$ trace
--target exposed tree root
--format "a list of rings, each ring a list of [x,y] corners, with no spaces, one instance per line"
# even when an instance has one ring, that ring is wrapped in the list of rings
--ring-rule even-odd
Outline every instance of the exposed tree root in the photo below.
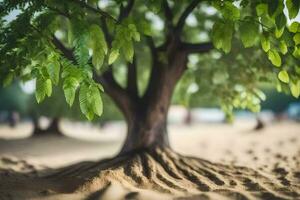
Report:
[[[185,157],[175,153],[169,149],[156,148],[152,150],[143,150],[134,152],[112,159],[104,160],[97,163],[86,162],[68,167],[46,177],[54,181],[57,179],[64,180],[69,183],[67,188],[68,192],[84,192],[89,194],[87,199],[104,199],[105,195],[114,192],[117,186],[120,196],[122,192],[124,199],[144,199],[141,195],[149,193],[151,191],[156,194],[164,195],[165,199],[171,198],[186,199],[244,199],[295,199],[299,198],[300,187],[299,179],[289,179],[284,182],[279,178],[274,175],[266,174],[244,167],[236,167],[212,163],[205,160],[189,157]]]

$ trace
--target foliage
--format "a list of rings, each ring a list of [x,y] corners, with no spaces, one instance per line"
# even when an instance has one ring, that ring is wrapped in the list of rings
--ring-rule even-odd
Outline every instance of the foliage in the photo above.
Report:
[[[4,88],[0,88],[0,111],[6,111],[10,112],[15,111],[20,113],[21,114],[26,114],[28,110],[27,111],[28,107],[27,107],[29,100],[30,100],[29,95],[25,94],[22,90],[19,83],[15,82],[14,82],[8,87]]]
[[[36,79],[36,98],[39,103],[53,94],[52,88],[57,85],[62,88],[67,102],[71,107],[77,98],[82,112],[90,121],[96,115],[101,116],[103,108],[101,97],[103,90],[101,78],[108,70],[113,70],[115,75],[124,76],[119,78],[120,82],[125,79],[124,74],[116,72],[120,66],[136,61],[139,65],[138,70],[139,95],[143,94],[145,86],[145,77],[149,77],[149,56],[144,56],[147,51],[149,40],[153,40],[156,46],[163,45],[165,41],[171,40],[168,23],[180,22],[181,16],[192,3],[199,6],[191,11],[190,17],[197,19],[193,24],[186,21],[183,31],[180,36],[181,41],[193,43],[200,43],[212,41],[216,49],[205,53],[194,54],[194,62],[189,61],[188,78],[181,80],[180,84],[183,88],[192,85],[198,89],[189,93],[211,95],[217,98],[223,109],[229,115],[234,107],[250,109],[257,112],[260,107],[260,102],[265,99],[264,93],[256,88],[258,82],[265,81],[273,83],[279,91],[285,91],[288,87],[293,96],[300,97],[300,23],[296,21],[288,22],[298,15],[300,4],[298,0],[267,0],[245,0],[237,1],[233,0],[191,1],[157,0],[135,1],[132,11],[130,5],[131,1],[117,0],[108,2],[106,6],[99,7],[99,1],[67,0],[63,2],[56,0],[43,0],[39,1],[25,0],[5,0],[0,3],[0,71],[6,86],[17,77],[24,81]],[[13,10],[20,13],[12,20],[5,20]],[[184,95],[184,89],[178,89],[180,96],[186,99],[189,95]],[[161,63],[166,59],[162,51],[158,56]],[[166,4],[172,12],[172,21],[168,22],[170,17]],[[162,29],[157,25],[164,21]],[[283,12],[286,6],[287,12]]]
[[[26,108],[27,106],[27,111],[26,115],[32,117],[31,115],[48,117],[51,118],[66,118],[72,120],[78,121],[78,120],[82,121],[86,120],[86,119],[80,110],[80,102],[76,101],[72,107],[69,107],[67,103],[65,102],[64,93],[59,87],[53,87],[53,95],[40,103],[36,103],[34,100],[35,96],[31,96],[30,101],[24,102]],[[116,107],[107,96],[108,95],[103,94],[102,98],[105,105],[101,118],[94,120],[94,123],[103,122],[111,120],[118,120],[123,119],[121,115],[118,111]]]

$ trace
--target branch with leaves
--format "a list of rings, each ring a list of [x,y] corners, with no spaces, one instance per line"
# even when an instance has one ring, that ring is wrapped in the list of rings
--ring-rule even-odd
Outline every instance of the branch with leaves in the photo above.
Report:
[[[268,77],[264,74],[270,73],[278,77],[271,82],[281,90],[288,87],[292,96],[299,97],[300,93],[300,74],[299,70],[300,46],[300,23],[294,20],[290,25],[286,22],[295,18],[299,14],[300,3],[294,0],[262,1],[241,0],[238,7],[234,1],[223,1],[215,0],[211,1],[193,0],[188,2],[184,1],[160,0],[134,1],[134,0],[115,2],[106,7],[102,7],[82,0],[66,1],[63,5],[58,1],[8,1],[4,0],[1,4],[0,39],[0,52],[3,57],[0,61],[0,67],[2,78],[7,86],[16,76],[25,81],[31,79],[37,79],[37,100],[41,101],[47,96],[51,95],[53,85],[57,85],[61,78],[67,104],[72,105],[78,92],[82,112],[90,119],[102,113],[101,93],[103,89],[110,94],[124,112],[130,113],[124,104],[129,105],[131,110],[139,101],[149,98],[153,94],[159,98],[157,80],[169,85],[171,89],[187,70],[188,61],[188,55],[193,54],[201,62],[207,58],[212,66],[216,61],[216,54],[220,54],[224,61],[221,65],[225,69],[206,72],[206,78],[213,81],[210,92],[224,97],[221,102],[225,102],[225,111],[232,111],[234,107],[257,108],[259,103],[255,97],[253,86],[237,77],[233,74],[241,68],[233,69],[238,62],[240,66],[246,66],[247,80],[252,83]],[[242,45],[246,52],[256,48],[258,56],[257,61],[265,57],[269,60],[265,65],[271,64],[276,67],[261,67],[261,63],[247,68],[247,57],[240,52]],[[138,91],[137,82],[142,80],[137,70],[140,63],[150,70],[150,78],[142,81],[146,91]],[[127,66],[127,73],[119,80],[125,80],[123,84],[117,81],[112,68],[113,64],[116,70],[120,66]],[[13,20],[5,23],[3,18],[14,9],[27,7]],[[220,91],[213,86],[228,79],[229,84]],[[248,105],[244,105],[240,99],[245,91],[249,96]],[[216,9],[217,13],[208,13],[200,4]],[[191,15],[197,20],[191,24],[187,23],[187,19]],[[205,40],[200,39],[200,34],[206,36]],[[136,56],[137,50],[143,57]],[[233,55],[234,60],[227,58]],[[260,75],[255,76],[253,70]],[[91,94],[93,101],[88,98]],[[213,22],[213,26],[206,26]],[[195,76],[192,80],[199,80]],[[206,68],[212,70],[213,66]],[[151,55],[144,56],[147,52]],[[287,12],[283,12],[286,6]]]

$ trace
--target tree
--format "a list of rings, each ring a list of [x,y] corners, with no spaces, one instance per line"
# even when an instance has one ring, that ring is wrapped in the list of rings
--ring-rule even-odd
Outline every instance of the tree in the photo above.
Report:
[[[23,92],[18,82],[13,82],[9,87],[5,88],[0,88],[0,112],[7,112],[7,120],[12,127],[14,127],[18,121],[19,115],[25,115],[27,111],[27,109],[26,105],[28,104],[29,96]]]
[[[73,106],[71,107],[68,106],[64,99],[64,95],[60,88],[56,87],[53,91],[53,95],[45,100],[39,104],[34,100],[35,96],[31,96],[31,101],[27,104],[28,110],[27,115],[32,119],[34,128],[33,131],[33,135],[51,134],[55,134],[64,135],[60,127],[60,123],[62,119],[66,119],[74,121],[88,121],[80,111],[80,107],[78,102],[75,102]],[[122,116],[115,106],[107,96],[103,93],[102,98],[105,105],[103,115],[98,119],[93,121],[93,123],[102,125],[111,120],[118,120],[122,119]],[[39,120],[41,116],[47,117],[49,120],[49,125],[44,129],[40,128]]]
[[[290,86],[291,92],[295,97],[299,96],[299,30],[299,23],[295,21],[289,27],[283,9],[286,6],[289,12],[288,18],[293,19],[298,14],[299,2],[287,1],[286,5],[282,1],[241,1],[238,7],[234,1],[213,1],[209,3],[198,0],[171,4],[167,1],[147,1],[146,7],[142,2],[126,1],[111,2],[106,8],[99,8],[96,1],[68,1],[63,4],[55,0],[37,2],[27,1],[4,1],[1,5],[1,71],[5,78],[4,83],[8,85],[15,76],[25,80],[36,78],[36,98],[38,102],[52,94],[52,85],[57,85],[60,78],[64,79],[62,85],[68,105],[72,105],[78,89],[81,110],[88,119],[93,119],[94,115],[102,115],[102,101],[99,93],[103,91],[110,95],[123,113],[128,125],[128,135],[123,150],[124,152],[138,148],[156,145],[168,145],[166,125],[166,116],[175,85],[187,69],[188,55],[197,54],[199,61],[209,59],[215,70],[206,70],[198,64],[196,71],[203,72],[202,76],[194,76],[197,83],[212,84],[218,96],[224,97],[221,102],[224,110],[229,114],[234,107],[250,108],[255,111],[259,108],[260,99],[263,95],[255,86],[255,82],[264,79],[271,81],[269,75],[277,74],[280,81],[276,80],[278,87]],[[148,84],[144,92],[139,89],[137,67],[143,58],[134,53],[134,46],[142,51],[148,48],[151,55],[151,70]],[[254,48],[258,51],[257,44],[260,39],[262,49],[267,53],[267,57],[276,68],[259,66],[260,53],[251,57],[239,54],[232,49],[232,40],[237,43],[236,39],[240,39],[245,48]],[[127,83],[124,88],[114,77],[114,64],[119,56],[119,62],[127,66]],[[224,60],[212,59],[223,53],[211,50],[215,47],[227,53],[232,52],[237,57],[231,65],[226,65],[233,60],[226,61],[230,54],[223,55]],[[7,22],[3,19],[14,9],[20,9],[20,13],[13,21]],[[247,58],[257,62],[245,69],[237,61],[247,63]],[[158,21],[164,21],[163,31],[158,32],[154,24]],[[196,19],[196,25],[189,25],[186,21],[190,15]],[[194,34],[203,33],[205,42],[194,43],[199,40]],[[209,6],[214,7],[217,12],[211,13],[204,10]],[[212,42],[207,37],[211,31]],[[218,62],[227,62],[220,67]],[[211,30],[209,23],[214,23]]]
[[[171,6],[169,1],[149,1],[146,5],[132,1],[111,2],[106,8],[100,9],[95,0],[88,3],[81,1],[68,1],[62,5],[56,1],[35,2],[17,1],[4,1],[1,5],[2,20],[1,55],[4,55],[1,63],[6,85],[16,76],[24,80],[36,78],[36,98],[38,102],[52,94],[52,85],[57,85],[60,78],[64,79],[62,85],[68,105],[72,105],[78,89],[81,110],[88,119],[93,119],[94,115],[102,115],[102,101],[99,93],[103,91],[110,95],[123,113],[128,125],[128,135],[122,151],[126,152],[138,148],[159,145],[168,146],[166,119],[168,109],[175,85],[188,68],[188,55],[198,54],[199,66],[202,60],[209,59],[212,66],[216,70],[206,70],[204,66],[195,68],[195,74],[201,73],[206,75],[194,76],[198,84],[209,84],[209,90],[216,92],[217,96],[224,97],[221,101],[222,107],[229,115],[234,107],[250,108],[254,111],[258,111],[260,99],[263,95],[255,86],[255,82],[273,77],[276,72],[281,82],[277,81],[278,86],[290,86],[292,94],[299,97],[299,69],[297,65],[299,57],[299,22],[294,22],[288,27],[286,16],[283,11],[284,5],[283,1],[258,1],[252,2],[242,1],[238,7],[233,1],[213,1],[209,3],[196,0],[191,2],[176,3]],[[134,55],[134,46],[144,52],[147,47],[151,56],[151,70],[148,84],[144,92],[139,89],[137,67],[144,56]],[[119,56],[118,64],[125,64],[127,68],[127,83],[124,88],[114,77],[114,64]],[[275,68],[259,66],[260,53],[251,52],[251,48],[257,49],[259,39],[263,50]],[[232,41],[236,42],[240,39],[245,48],[250,48],[251,57],[238,54],[237,49],[231,49]],[[297,16],[299,3],[288,0],[287,5],[290,20]],[[12,22],[5,22],[4,17],[14,9],[21,9],[20,13]],[[226,61],[226,57],[231,59],[230,54],[223,55],[218,51],[210,51],[215,47],[233,55],[237,55],[234,63],[228,65],[232,60]],[[155,30],[155,20],[164,22],[163,32]],[[256,62],[246,69],[242,68],[238,61],[245,64],[249,58]],[[196,25],[190,25],[185,21],[190,15],[196,19]],[[204,10],[210,5],[218,11],[210,14]],[[203,33],[206,37],[199,43],[195,34]],[[214,59],[219,53],[223,56],[222,60]],[[213,23],[212,30],[205,22]],[[211,31],[212,43],[207,37]],[[219,67],[219,62],[224,64]]]
[[[1,21],[1,69],[7,84],[14,77],[19,77],[23,80],[36,78],[36,98],[38,102],[52,94],[52,85],[57,85],[61,78],[67,103],[71,106],[78,95],[81,110],[86,117],[91,120],[97,115],[102,115],[102,106],[101,94],[104,90],[114,101],[123,114],[128,126],[127,136],[120,155],[148,149],[155,160],[161,162],[166,171],[176,177],[162,154],[154,149],[169,147],[167,131],[167,113],[176,84],[189,68],[194,68],[193,79],[197,85],[205,85],[205,95],[213,95],[218,98],[222,108],[230,118],[233,108],[245,108],[255,111],[259,111],[259,105],[265,94],[256,88],[259,81],[273,82],[280,90],[285,90],[289,87],[292,95],[298,97],[300,93],[299,65],[300,51],[300,24],[294,20],[291,24],[287,23],[298,15],[300,1],[290,0],[256,0],[252,1],[216,0],[209,1],[195,0],[188,1],[150,0],[145,1],[123,0],[110,1],[104,6],[96,0],[85,1],[77,0],[68,0],[63,2],[55,0],[35,1],[12,1],[6,0],[1,3],[1,19],[15,9],[20,9],[20,14],[11,22]],[[255,50],[253,54],[241,54],[238,48],[231,48],[236,45]],[[267,58],[274,67],[263,64],[261,60]],[[119,70],[125,68],[126,76]],[[288,10],[287,15],[283,12],[285,6]],[[145,77],[149,77],[146,84]]]
[[[53,90],[53,94],[52,96],[41,103],[40,104],[36,103],[35,98],[34,96],[31,96],[31,100],[32,99],[28,105],[29,109],[28,114],[32,120],[33,124],[33,135],[52,134],[64,135],[63,134],[60,128],[59,123],[60,125],[60,119],[69,115],[72,110],[76,110],[77,107],[75,105],[71,110],[65,103],[62,91],[58,88],[54,88]],[[40,125],[39,120],[41,116],[45,116],[45,117],[49,118],[49,125],[44,129],[42,129]],[[79,112],[77,112],[78,116]]]

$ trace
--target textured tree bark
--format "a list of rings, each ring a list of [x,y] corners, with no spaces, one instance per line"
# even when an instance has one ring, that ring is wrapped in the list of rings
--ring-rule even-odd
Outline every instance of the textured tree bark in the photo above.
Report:
[[[152,148],[157,146],[162,147],[169,147],[169,143],[167,131],[167,120],[168,112],[174,88],[175,88],[176,84],[182,75],[186,67],[187,58],[187,54],[180,52],[171,57],[168,57],[169,61],[166,63],[157,62],[155,67],[153,69],[149,84],[144,96],[133,104],[135,106],[126,106],[128,109],[125,116],[127,122],[128,130],[126,139],[122,149],[121,154],[138,149]]]
[[[133,114],[132,118],[129,120],[127,120],[127,136],[120,154],[135,150],[140,149],[150,148],[158,146],[163,147],[169,147],[169,142],[167,132],[167,111],[162,109],[158,113],[154,110],[149,113],[141,111]]]

